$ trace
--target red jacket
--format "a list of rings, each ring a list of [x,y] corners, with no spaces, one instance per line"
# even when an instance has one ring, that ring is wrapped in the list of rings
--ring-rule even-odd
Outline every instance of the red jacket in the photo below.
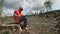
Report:
[[[14,13],[14,19],[15,23],[19,23],[20,17],[22,17],[22,15],[21,11],[17,10],[15,10]]]

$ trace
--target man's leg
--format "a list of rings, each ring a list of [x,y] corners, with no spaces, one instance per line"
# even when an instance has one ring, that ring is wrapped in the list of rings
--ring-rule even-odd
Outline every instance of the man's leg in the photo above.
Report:
[[[27,17],[25,15],[24,20],[24,26],[26,29],[27,25]]]
[[[28,17],[24,16],[22,18],[23,25],[21,25],[21,28],[24,29],[27,27],[27,18]]]

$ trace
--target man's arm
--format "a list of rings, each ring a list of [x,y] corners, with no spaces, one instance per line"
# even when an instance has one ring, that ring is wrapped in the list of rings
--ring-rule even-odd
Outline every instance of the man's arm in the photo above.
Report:
[[[18,16],[16,11],[15,10],[13,16],[15,17],[19,17]]]

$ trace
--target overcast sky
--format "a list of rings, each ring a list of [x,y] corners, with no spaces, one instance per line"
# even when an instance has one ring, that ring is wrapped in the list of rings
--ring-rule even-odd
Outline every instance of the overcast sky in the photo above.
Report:
[[[24,9],[22,13],[25,15],[27,12],[28,14],[28,11],[32,10],[30,9],[35,10],[41,10],[39,8],[45,5],[43,3],[47,0],[4,0],[3,12],[5,15],[5,13],[9,15],[9,14],[12,15],[13,15],[14,10],[17,9],[19,8],[17,7],[21,7],[20,6]],[[52,8],[54,10],[60,9],[60,0],[52,0],[53,3]],[[39,9],[34,9],[37,8]]]

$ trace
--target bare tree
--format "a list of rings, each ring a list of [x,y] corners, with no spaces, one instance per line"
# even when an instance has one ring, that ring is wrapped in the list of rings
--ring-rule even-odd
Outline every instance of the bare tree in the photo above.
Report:
[[[49,1],[45,1],[44,4],[47,9],[47,11],[52,9],[51,6],[52,8],[52,4],[51,0],[47,0]]]
[[[0,0],[0,23],[1,21],[1,16],[3,4],[3,0]]]

